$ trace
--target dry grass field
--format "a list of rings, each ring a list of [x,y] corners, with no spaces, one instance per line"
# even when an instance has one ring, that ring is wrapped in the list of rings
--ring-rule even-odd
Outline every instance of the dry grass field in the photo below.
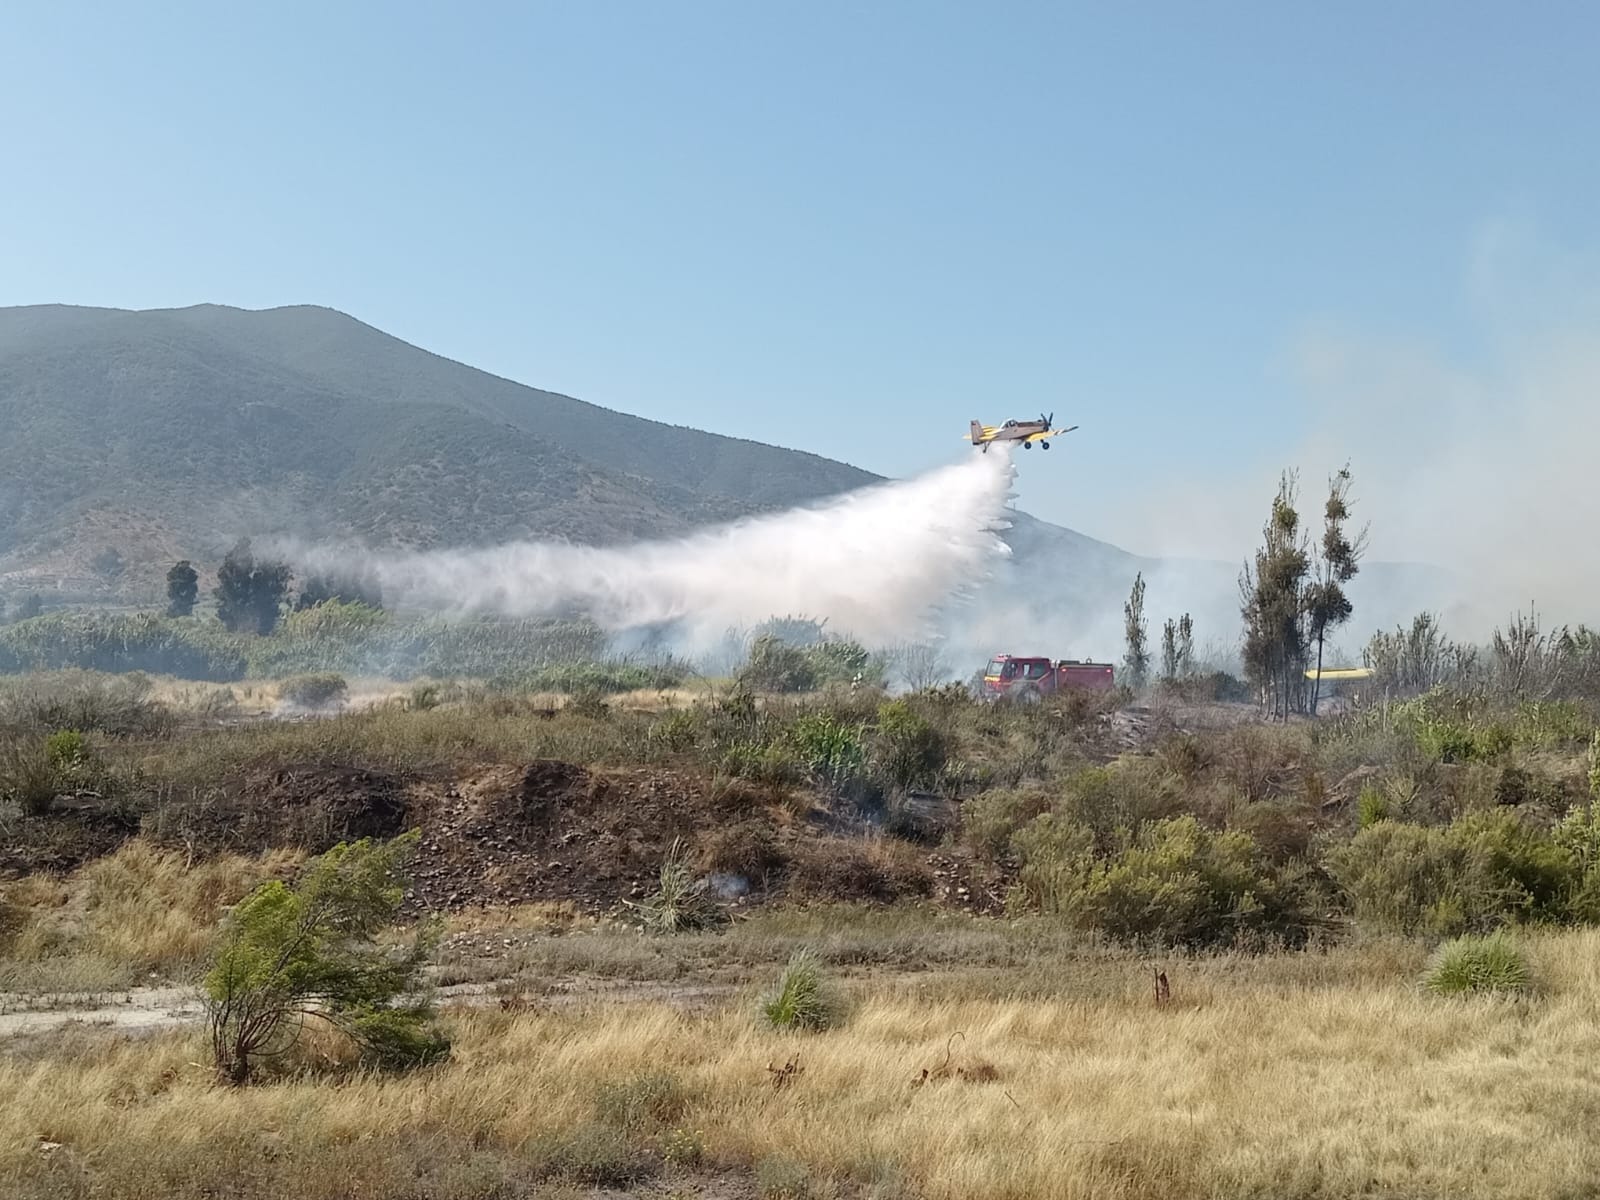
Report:
[[[945,691],[895,701],[843,692],[800,698],[641,693],[575,700],[459,687],[399,692],[349,680],[343,711],[271,720],[283,684],[250,684],[250,694],[79,676],[18,680],[0,695],[0,1194],[20,1200],[498,1200],[644,1197],[773,1200],[1020,1200],[1031,1197],[1574,1200],[1600,1192],[1600,847],[1600,714],[1589,701],[1494,704],[1437,696],[1315,725],[1263,725],[1235,705],[989,707]],[[195,989],[218,949],[221,918],[262,880],[292,880],[336,842],[420,831],[401,924],[432,913],[446,929],[428,964],[450,1057],[389,1074],[359,1066],[351,1044],[320,1025],[240,1088],[221,1083]],[[1421,981],[1440,943],[1500,928],[1520,951],[1529,986],[1513,993],[1434,994]],[[760,1020],[761,998],[797,951],[812,951],[840,1000],[826,1029],[779,1032]],[[714,890],[719,919],[669,934],[631,926],[681,846],[686,877]]]
[[[1593,1194],[1600,1154],[1590,1129],[1600,1107],[1600,932],[1581,931],[1528,936],[1535,990],[1518,999],[1432,997],[1415,985],[1420,952],[1397,942],[1285,955],[1170,960],[1171,1001],[1154,1002],[1147,963],[1132,955],[1079,949],[1032,960],[1013,995],[997,971],[980,987],[959,970],[886,968],[843,977],[848,1009],[840,1027],[812,1034],[777,1033],[758,1025],[750,987],[705,1011],[656,1001],[447,1009],[455,1049],[450,1063],[400,1078],[332,1072],[313,1055],[286,1079],[239,1090],[217,1084],[200,1028],[138,1037],[69,1026],[47,1036],[15,1039],[0,1057],[0,1173],[13,1197],[450,1197],[582,1194],[601,1185],[630,1194],[971,1198],[1455,1196],[1560,1200]],[[771,1068],[799,1065],[783,1087]],[[326,1038],[316,1053],[339,1057]]]

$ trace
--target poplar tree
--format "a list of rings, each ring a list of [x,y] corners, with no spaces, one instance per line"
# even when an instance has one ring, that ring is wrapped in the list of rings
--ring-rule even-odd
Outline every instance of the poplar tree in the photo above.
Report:
[[[1329,493],[1325,508],[1324,533],[1316,555],[1314,580],[1308,589],[1306,606],[1310,637],[1315,640],[1317,674],[1313,681],[1310,712],[1316,715],[1325,641],[1329,630],[1341,626],[1350,619],[1354,608],[1343,587],[1358,573],[1360,560],[1365,552],[1368,528],[1364,527],[1352,538],[1345,532],[1349,515],[1351,474],[1347,463],[1329,482]]]
[[[1305,698],[1304,673],[1308,656],[1306,597],[1311,562],[1308,542],[1301,529],[1297,507],[1297,478],[1293,472],[1283,473],[1263,533],[1263,545],[1245,565],[1240,577],[1241,611],[1245,628],[1243,656],[1246,675],[1256,686],[1261,702],[1276,717],[1286,719],[1291,712],[1303,709]]]
[[[1150,658],[1147,641],[1147,625],[1144,614],[1145,583],[1140,572],[1136,576],[1129,599],[1124,605],[1126,650],[1123,666],[1130,686],[1136,690],[1142,688],[1147,680]]]

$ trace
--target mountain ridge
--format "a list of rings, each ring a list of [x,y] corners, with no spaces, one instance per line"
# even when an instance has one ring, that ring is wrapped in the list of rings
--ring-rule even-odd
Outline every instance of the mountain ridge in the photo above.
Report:
[[[515,540],[564,540],[601,545],[677,536],[699,527],[816,502],[887,478],[816,454],[639,417],[512,380],[423,349],[329,306],[292,304],[257,310],[213,303],[152,310],[49,304],[0,308],[0,425],[13,433],[0,447],[0,592],[52,591],[58,600],[147,603],[160,597],[165,570],[175,558],[191,558],[206,576],[237,536],[285,534],[404,549],[480,546]],[[1150,581],[1151,621],[1190,607],[1212,627],[1237,628],[1236,564],[1152,559],[1013,509],[1006,537],[1014,555],[987,590],[991,615],[974,635],[1004,640],[1021,621],[1056,640],[1089,638],[1097,648],[1118,640],[1122,601],[1138,571]],[[1413,567],[1372,565],[1356,588],[1376,595]],[[1385,604],[1378,625],[1397,619]]]
[[[883,476],[818,455],[638,417],[508,379],[423,349],[325,305],[288,305],[256,310],[213,304],[147,310],[52,304],[0,309],[0,418],[14,433],[0,457],[0,579],[65,583],[83,592],[148,593],[172,557],[215,558],[235,534],[252,532],[354,537],[385,546],[483,544],[517,537],[560,538],[599,544],[680,534],[698,526],[789,507],[886,480]],[[1121,556],[1111,545],[1062,529],[1059,534],[1095,556]],[[121,552],[127,565],[114,579],[86,567],[90,559]],[[1052,529],[1019,512],[1015,520],[1023,529]]]

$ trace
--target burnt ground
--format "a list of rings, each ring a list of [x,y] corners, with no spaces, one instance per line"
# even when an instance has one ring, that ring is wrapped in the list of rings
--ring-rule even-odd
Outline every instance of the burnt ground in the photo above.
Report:
[[[960,823],[958,804],[933,797],[909,798],[896,829],[910,838],[883,834],[884,813],[862,814],[819,793],[764,788],[739,781],[712,782],[694,773],[664,768],[594,770],[563,761],[539,760],[516,765],[490,765],[452,775],[400,773],[313,761],[260,768],[212,794],[147,803],[61,796],[46,815],[16,819],[0,829],[0,880],[39,871],[67,872],[141,835],[195,857],[291,846],[315,854],[345,839],[391,837],[414,827],[422,833],[408,909],[417,912],[542,901],[568,902],[587,912],[605,911],[652,891],[662,862],[679,838],[692,863],[731,905],[758,904],[773,898],[883,901],[919,897],[974,912],[1000,911],[1010,879],[939,836]],[[1241,723],[1243,706],[1129,707],[1099,718],[1091,757],[1103,760],[1144,749],[1166,735]]]
[[[250,854],[279,846],[317,853],[345,839],[391,837],[415,827],[421,835],[407,907],[413,913],[534,902],[564,902],[594,914],[648,894],[675,843],[731,906],[758,904],[774,898],[891,901],[914,896],[974,911],[995,911],[1003,904],[1004,883],[932,835],[920,842],[879,832],[879,823],[818,796],[725,781],[714,784],[689,773],[659,767],[597,771],[564,761],[538,760],[515,766],[489,766],[450,777],[399,774],[350,766],[309,763],[279,766],[249,774],[224,792],[149,809],[62,801],[47,815],[22,819],[0,844],[0,878],[72,869],[140,835],[198,858],[225,852]]]

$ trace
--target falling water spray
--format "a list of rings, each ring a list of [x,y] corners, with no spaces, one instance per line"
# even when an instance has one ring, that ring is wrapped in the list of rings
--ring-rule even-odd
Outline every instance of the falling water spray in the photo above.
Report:
[[[527,617],[582,612],[610,631],[671,625],[692,642],[711,639],[732,626],[747,626],[776,615],[795,614],[827,621],[829,628],[874,644],[929,635],[942,612],[986,579],[1008,551],[999,533],[1006,528],[1015,468],[1005,447],[909,478],[853,491],[820,503],[706,529],[681,538],[602,548],[550,542],[518,542],[487,548],[390,554],[343,547],[283,545],[280,551],[304,572],[369,572],[394,602],[444,613]]]

